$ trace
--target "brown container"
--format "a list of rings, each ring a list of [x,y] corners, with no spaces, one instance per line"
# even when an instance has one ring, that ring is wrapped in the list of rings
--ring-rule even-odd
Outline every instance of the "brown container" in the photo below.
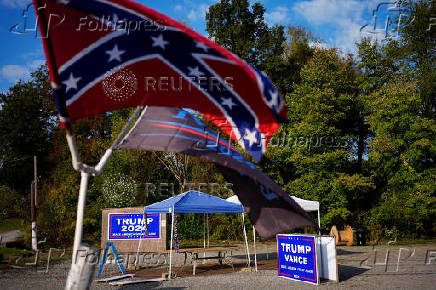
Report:
[[[101,249],[103,250],[106,246],[106,242],[112,242],[116,248],[119,254],[136,253],[138,249],[139,242],[139,238],[130,240],[119,240],[109,239],[109,226],[108,222],[109,214],[138,213],[144,213],[144,207],[136,207],[134,208],[126,208],[104,209],[102,212],[102,220]],[[143,238],[141,241],[139,251],[140,253],[149,252],[162,252],[166,250],[166,214],[160,214],[160,239],[151,239]]]

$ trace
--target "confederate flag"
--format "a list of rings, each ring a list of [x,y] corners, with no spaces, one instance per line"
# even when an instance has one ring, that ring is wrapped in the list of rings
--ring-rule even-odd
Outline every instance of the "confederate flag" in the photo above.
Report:
[[[45,51],[49,66],[51,79],[54,85],[61,125],[67,123],[71,120],[128,107],[141,106],[162,106],[190,108],[200,112],[217,126],[229,135],[258,161],[265,150],[269,140],[279,127],[278,120],[286,116],[284,101],[279,95],[277,90],[263,73],[255,69],[233,54],[185,26],[166,16],[144,6],[128,0],[34,0]]]

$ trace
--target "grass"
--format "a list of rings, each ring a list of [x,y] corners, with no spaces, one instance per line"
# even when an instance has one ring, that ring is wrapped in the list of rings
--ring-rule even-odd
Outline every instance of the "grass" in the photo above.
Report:
[[[4,256],[5,257],[10,255],[21,254],[29,252],[31,252],[31,251],[24,249],[12,248],[0,247],[0,254],[3,254]]]
[[[35,253],[28,249],[10,248],[0,247],[0,255],[3,255],[3,261],[0,265],[0,271],[4,265],[7,264],[18,266],[23,266],[27,263],[35,263]],[[62,250],[59,251],[52,251],[50,262],[50,265],[63,261],[71,259],[71,253],[66,253],[61,258]],[[48,258],[48,250],[43,250],[38,253],[37,265],[44,266],[44,268],[47,264]]]
[[[12,248],[0,247],[0,254],[4,255],[3,256],[3,261],[9,262],[7,261],[14,260],[15,258],[20,256],[22,254],[31,253],[33,252],[25,249]]]
[[[203,239],[194,240],[190,240],[182,239],[178,242],[180,242],[180,247],[183,248],[198,248],[198,247],[202,248],[203,246]],[[234,246],[241,242],[235,241],[212,241],[211,239],[209,247],[219,247],[226,246],[224,247]]]
[[[18,229],[23,229],[24,225],[23,224],[23,220],[18,218],[12,218],[10,219],[6,219],[2,221],[0,221],[0,233]]]

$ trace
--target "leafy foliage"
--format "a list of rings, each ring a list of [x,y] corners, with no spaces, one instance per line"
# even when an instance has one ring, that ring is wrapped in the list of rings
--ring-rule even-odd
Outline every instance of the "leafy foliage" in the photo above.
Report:
[[[436,29],[428,29],[430,16],[435,14],[435,6],[429,1],[401,1],[412,13],[399,28],[399,39],[387,39],[379,42],[366,39],[357,44],[358,56],[345,55],[334,49],[321,49],[311,44],[320,41],[303,27],[268,26],[264,20],[265,9],[261,4],[243,0],[222,0],[210,7],[206,17],[208,34],[220,44],[267,73],[286,99],[288,119],[271,141],[267,154],[260,164],[263,170],[290,194],[298,197],[321,201],[321,227],[327,231],[334,224],[340,227],[349,224],[357,228],[366,227],[372,239],[400,237],[410,238],[434,237],[436,228],[436,181],[435,54]],[[56,115],[46,68],[41,66],[28,82],[19,82],[0,96],[0,214],[2,218],[27,216],[27,198],[33,171],[32,156],[38,157],[40,207],[37,222],[41,235],[47,237],[50,244],[61,246],[71,243],[74,232],[79,181],[79,174],[73,170],[69,151],[63,131],[54,120]],[[218,196],[227,197],[233,193],[226,187],[226,181],[213,164],[200,159],[176,154],[135,151],[116,151],[109,161],[103,174],[90,180],[85,219],[85,241],[98,244],[101,231],[101,210],[106,207],[149,205],[185,190],[198,189],[187,184],[219,183]],[[132,110],[127,109],[77,121],[73,124],[80,156],[87,164],[96,164],[124,125]],[[211,239],[216,240],[242,239],[242,222],[239,215],[216,214],[209,216]],[[178,215],[178,227],[180,239],[201,239],[203,234],[203,215],[199,214]],[[168,191],[150,190],[147,184],[157,186],[162,183],[170,185]]]
[[[26,199],[18,194],[17,192],[11,189],[6,186],[0,186],[0,220],[4,220],[12,217],[16,217],[23,218],[27,217],[27,211],[25,207]]]
[[[132,206],[134,200],[136,196],[136,185],[133,179],[123,174],[120,173],[111,175],[106,178],[102,187],[102,196],[106,207],[119,208]]]
[[[56,124],[55,119],[55,108],[48,82],[48,74],[46,66],[42,66],[36,72],[32,73],[32,77],[31,81],[25,82],[20,81],[6,92],[0,94],[0,184],[4,184],[16,190],[22,195],[29,190],[31,181],[33,180],[33,156],[37,156],[39,161],[39,167],[45,171],[50,165],[45,158],[48,154],[52,143],[53,129]]]

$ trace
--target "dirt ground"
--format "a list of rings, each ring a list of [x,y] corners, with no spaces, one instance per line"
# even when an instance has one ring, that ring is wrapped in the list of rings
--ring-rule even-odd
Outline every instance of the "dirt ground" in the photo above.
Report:
[[[337,248],[340,283],[322,282],[319,288],[338,289],[436,289],[436,243],[400,246],[354,247],[341,247]],[[259,244],[257,248],[258,256],[258,272],[248,271],[242,248],[234,250],[234,269],[229,265],[209,264],[199,264],[196,276],[192,276],[192,265],[181,268],[183,259],[174,256],[176,265],[174,272],[178,275],[175,279],[161,283],[151,282],[121,287],[123,289],[264,289],[313,289],[314,286],[307,284],[277,277],[275,244]],[[44,273],[46,268],[43,262],[36,266],[26,266],[21,269],[13,268],[9,265],[2,265],[0,272],[0,289],[63,289],[69,266],[69,260],[50,265],[48,273]],[[135,272],[136,277],[132,279],[140,279],[160,277],[163,272],[167,272],[167,268],[147,267]],[[111,277],[120,273],[116,265],[106,265],[102,277]],[[95,277],[90,289],[118,289],[119,287],[97,282]]]

